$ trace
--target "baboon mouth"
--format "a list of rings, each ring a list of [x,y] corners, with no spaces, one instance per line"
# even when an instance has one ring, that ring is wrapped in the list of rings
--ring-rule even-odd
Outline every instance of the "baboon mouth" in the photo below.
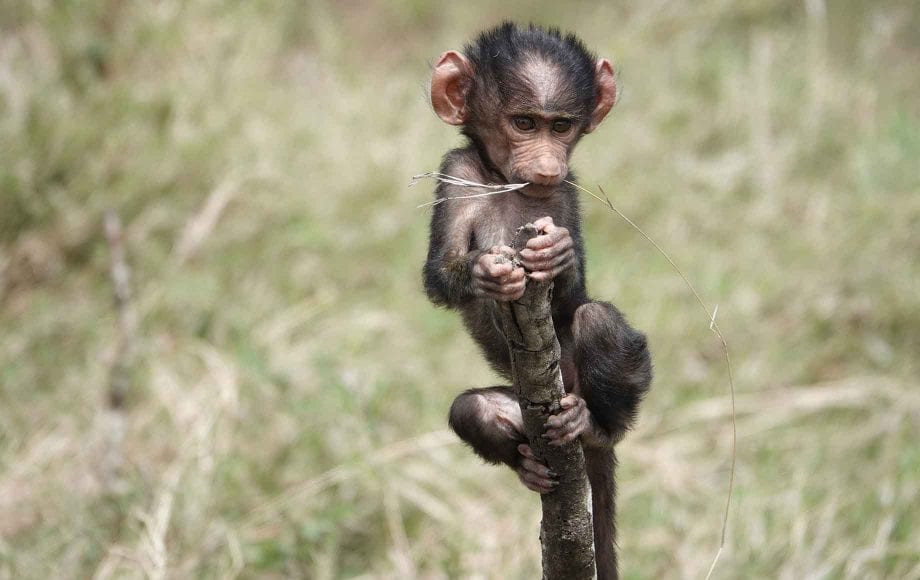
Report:
[[[530,182],[527,186],[521,189],[522,194],[529,197],[546,197],[555,192],[559,184],[543,184],[532,182]]]

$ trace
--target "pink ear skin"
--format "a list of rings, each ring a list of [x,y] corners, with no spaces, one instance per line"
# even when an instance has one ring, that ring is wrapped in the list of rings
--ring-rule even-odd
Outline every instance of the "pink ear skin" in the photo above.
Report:
[[[466,57],[455,51],[448,51],[441,55],[434,68],[431,83],[431,103],[437,115],[445,122],[452,125],[461,125],[467,120],[466,105],[466,98],[473,72],[472,67]]]
[[[598,59],[596,66],[595,73],[597,88],[596,104],[591,116],[590,123],[584,132],[588,133],[594,130],[604,119],[617,101],[618,90],[612,64],[606,59]]]

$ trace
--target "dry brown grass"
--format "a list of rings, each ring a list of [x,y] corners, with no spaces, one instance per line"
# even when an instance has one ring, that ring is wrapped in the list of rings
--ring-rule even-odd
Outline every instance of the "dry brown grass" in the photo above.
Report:
[[[584,183],[603,183],[620,209],[660,243],[717,311],[732,348],[737,394],[738,464],[726,545],[712,578],[920,578],[920,403],[918,399],[920,207],[916,7],[896,0],[849,4],[812,2],[471,5],[189,4],[166,0],[109,10],[106,3],[0,3],[0,571],[0,578],[116,577],[527,578],[538,567],[538,503],[508,472],[482,465],[443,431],[448,402],[463,388],[495,383],[454,315],[429,307],[418,285],[426,238],[424,213],[410,210],[431,194],[404,184],[419,168],[432,167],[457,138],[432,115],[424,96],[428,60],[503,16],[554,22],[577,32],[620,67],[624,94],[611,120],[582,143],[573,162]],[[620,306],[651,338],[657,374],[638,427],[620,446],[620,544],[627,578],[704,578],[718,543],[732,448],[731,413],[719,349],[682,282],[641,237],[597,204],[584,204],[590,290]],[[114,488],[103,483],[111,423],[105,395],[118,330],[101,215],[111,206],[122,216],[138,324],[137,357],[125,410],[122,477]]]

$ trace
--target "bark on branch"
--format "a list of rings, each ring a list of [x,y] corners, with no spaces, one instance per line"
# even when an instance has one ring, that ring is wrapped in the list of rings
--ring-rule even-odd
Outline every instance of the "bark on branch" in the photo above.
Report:
[[[535,455],[558,475],[559,485],[552,492],[541,495],[543,515],[541,526],[543,580],[593,579],[595,575],[593,532],[584,457],[580,442],[576,440],[561,446],[549,446],[542,436],[547,418],[560,409],[560,399],[565,395],[560,365],[561,348],[555,333],[551,314],[552,281],[541,283],[529,279],[524,294],[518,301],[498,303],[502,326],[510,351],[514,389],[519,399],[525,431]],[[526,224],[518,233],[515,249],[520,251],[538,232],[532,224]]]

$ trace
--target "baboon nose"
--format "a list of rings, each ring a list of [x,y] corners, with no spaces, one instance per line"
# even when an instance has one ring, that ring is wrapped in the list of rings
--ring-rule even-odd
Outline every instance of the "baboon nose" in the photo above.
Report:
[[[561,165],[556,159],[544,159],[539,160],[535,168],[535,181],[540,184],[548,185],[552,185],[558,182],[560,178],[562,170]]]

